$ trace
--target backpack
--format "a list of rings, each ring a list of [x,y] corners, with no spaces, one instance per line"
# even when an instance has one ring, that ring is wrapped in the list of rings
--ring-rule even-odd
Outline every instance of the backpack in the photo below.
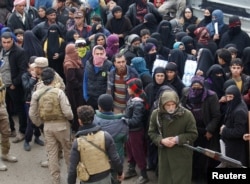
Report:
[[[38,110],[40,118],[44,121],[60,120],[65,118],[64,117],[60,106],[60,103],[58,99],[58,94],[59,90],[58,88],[54,88],[50,87],[52,88],[48,88],[41,93],[38,98]]]

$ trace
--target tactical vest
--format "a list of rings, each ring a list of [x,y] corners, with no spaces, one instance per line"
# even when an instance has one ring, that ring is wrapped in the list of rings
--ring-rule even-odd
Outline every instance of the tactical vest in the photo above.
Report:
[[[58,96],[59,89],[51,87],[52,88],[46,88],[45,90],[41,90],[41,92],[38,98],[38,105],[39,103],[38,109],[39,115],[42,120],[46,122],[47,121],[60,120],[64,120],[65,118],[62,112],[59,101]]]
[[[78,146],[78,150],[80,153],[80,159],[87,169],[89,175],[93,175],[96,174],[101,173],[110,169],[110,165],[108,156],[103,152],[88,142],[89,141],[98,146],[101,149],[105,151],[105,140],[104,131],[98,131],[97,133],[93,134],[93,133],[86,135],[88,136],[84,136],[88,141],[86,141],[82,136],[78,138],[77,139]]]

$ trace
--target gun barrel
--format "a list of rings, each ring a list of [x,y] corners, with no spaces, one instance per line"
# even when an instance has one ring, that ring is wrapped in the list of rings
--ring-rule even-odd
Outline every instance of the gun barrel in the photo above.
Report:
[[[201,153],[215,160],[217,160],[221,162],[227,163],[230,167],[243,168],[245,168],[245,166],[243,166],[241,162],[232,158],[225,156],[218,152],[216,152],[212,150],[200,147],[199,146],[195,147],[192,146],[188,144],[184,144],[184,146],[190,149]]]

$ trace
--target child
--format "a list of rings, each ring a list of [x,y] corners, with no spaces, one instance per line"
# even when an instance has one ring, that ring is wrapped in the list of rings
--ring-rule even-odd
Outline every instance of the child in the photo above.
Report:
[[[14,32],[15,35],[17,40],[16,43],[19,47],[22,47],[23,45],[24,31],[23,29],[16,29]]]
[[[231,73],[230,72],[229,66],[232,59],[232,58],[231,54],[229,50],[222,48],[224,49],[219,49],[217,52],[218,58],[218,62],[222,67],[225,73],[227,74]]]
[[[141,172],[141,176],[137,179],[137,183],[143,184],[149,181],[146,170],[147,162],[146,164],[145,130],[146,118],[145,118],[148,107],[146,100],[146,95],[142,88],[142,84],[141,80],[137,78],[133,78],[126,82],[128,86],[127,90],[130,97],[127,104],[125,111],[125,118],[129,127],[129,138],[126,144],[126,148],[128,160],[129,165],[124,177],[125,179],[133,177],[137,175],[135,168],[136,164],[137,164]]]

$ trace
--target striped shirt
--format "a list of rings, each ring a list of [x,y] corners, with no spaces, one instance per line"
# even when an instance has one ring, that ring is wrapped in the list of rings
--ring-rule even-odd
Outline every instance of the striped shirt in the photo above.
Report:
[[[114,108],[121,109],[122,111],[125,110],[126,106],[126,101],[127,103],[126,99],[127,89],[125,78],[126,80],[127,75],[119,75],[115,74],[115,81],[114,86],[115,84],[114,93]]]

